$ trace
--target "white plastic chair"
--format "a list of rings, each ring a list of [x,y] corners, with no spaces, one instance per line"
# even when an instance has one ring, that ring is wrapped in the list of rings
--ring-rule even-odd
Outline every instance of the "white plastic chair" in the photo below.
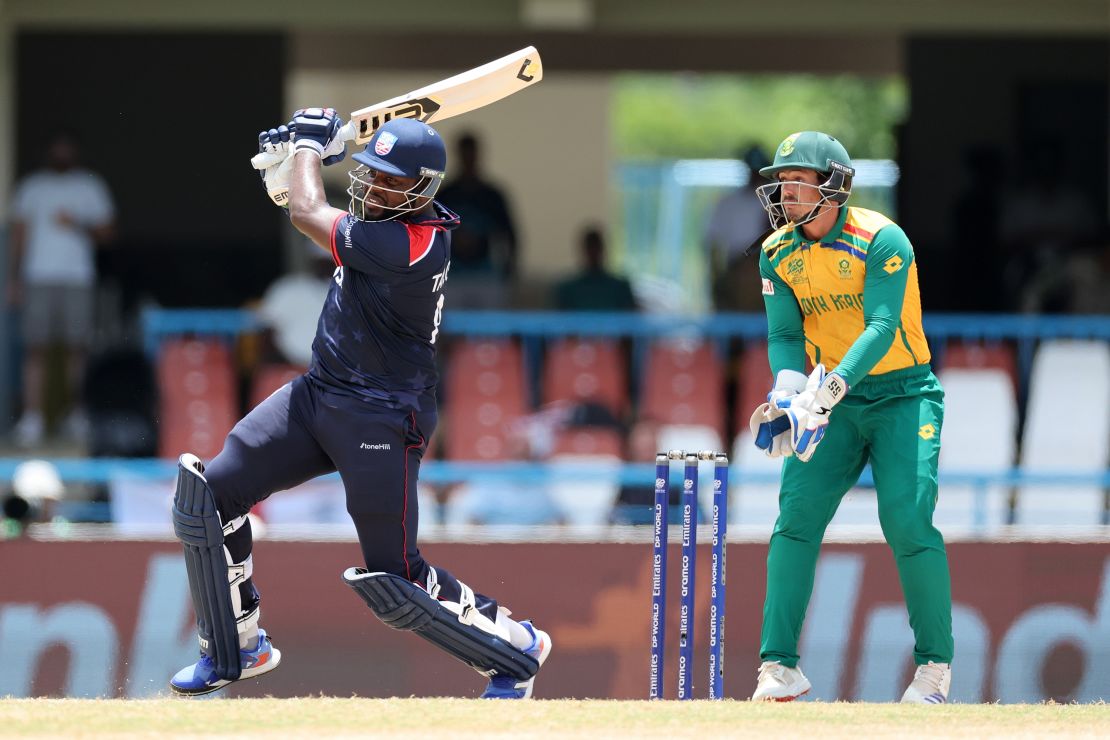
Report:
[[[563,521],[571,525],[600,525],[608,522],[620,491],[620,470],[622,463],[621,458],[611,455],[561,454],[550,457],[549,461],[552,465],[589,466],[597,469],[586,478],[554,478],[547,486],[547,492],[551,501],[560,512]]]
[[[1110,345],[1101,341],[1052,340],[1043,342],[1037,351],[1032,368],[1029,397],[1019,465],[1023,472],[1101,473],[1106,469],[1110,454]],[[1027,485],[1019,490],[1015,512],[1015,523],[1025,526],[1066,525],[1091,526],[1101,524],[1104,511],[1104,490],[1098,486],[1043,486]]]
[[[945,472],[1003,474],[1013,466],[1016,449],[1017,407],[1011,380],[1007,372],[994,368],[951,368],[941,372],[939,378],[945,391],[945,415],[941,433],[941,448],[939,466],[942,480],[933,523],[943,531],[960,529],[981,534],[990,534],[1007,522],[1009,505],[1007,486],[993,485],[983,488],[970,484],[949,484],[942,482]],[[992,420],[989,431],[984,424],[986,419]]]
[[[874,529],[877,534],[880,530],[876,490],[872,487],[855,486],[844,495],[830,524],[831,528],[845,527]]]
[[[729,521],[730,526],[756,527],[770,531],[778,515],[779,477],[781,473],[782,458],[771,459],[754,445],[750,431],[744,428],[734,439],[732,460],[742,474],[747,473],[769,477],[769,483],[744,483],[736,482],[730,484]]]

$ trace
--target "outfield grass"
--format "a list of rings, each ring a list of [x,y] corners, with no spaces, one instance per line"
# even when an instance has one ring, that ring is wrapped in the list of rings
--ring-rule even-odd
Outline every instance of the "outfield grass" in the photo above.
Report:
[[[96,737],[130,735],[172,738],[229,735],[238,738],[300,736],[303,740],[361,736],[419,737],[573,737],[583,740],[613,737],[696,738],[710,740],[718,737],[851,738],[923,736],[936,737],[1110,737],[1110,704],[974,705],[908,706],[885,704],[800,702],[789,704],[754,704],[747,702],[556,701],[498,702],[464,699],[348,699],[322,698],[195,700],[174,699],[125,700],[0,699],[0,737]]]

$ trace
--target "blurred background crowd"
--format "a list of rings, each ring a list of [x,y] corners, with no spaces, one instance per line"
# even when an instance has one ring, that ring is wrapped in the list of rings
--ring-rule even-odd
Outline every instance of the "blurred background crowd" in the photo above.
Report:
[[[768,227],[753,190],[778,141],[795,130],[823,129],[843,140],[859,169],[851,204],[878,209],[903,225],[915,247],[934,360],[950,393],[946,467],[979,475],[952,484],[952,521],[981,527],[1037,520],[1040,504],[1001,479],[1013,469],[1106,474],[1110,434],[1100,410],[1110,406],[1110,20],[1091,3],[1022,1],[1003,31],[987,4],[942,2],[928,16],[906,7],[860,28],[829,8],[787,13],[722,0],[681,27],[663,2],[622,13],[599,1],[529,0],[508,17],[499,3],[431,3],[446,23],[430,33],[418,19],[344,3],[334,22],[301,23],[299,5],[279,2],[264,27],[245,9],[172,10],[125,2],[126,17],[76,4],[0,2],[8,158],[3,187],[5,320],[0,323],[0,469],[8,534],[31,521],[108,521],[165,527],[173,459],[185,450],[210,459],[237,418],[304,369],[333,264],[289,227],[247,164],[257,131],[285,120],[295,107],[325,104],[347,111],[402,93],[532,43],[545,57],[543,85],[439,127],[451,145],[447,181],[438,198],[458,213],[440,358],[442,422],[425,469],[426,520],[441,523],[646,523],[649,486],[634,468],[668,447],[723,449],[752,474],[750,508],[733,507],[739,524],[773,520],[773,471],[751,454],[745,419],[769,387],[756,260],[743,255]],[[327,479],[266,502],[257,514],[275,523],[343,523],[342,491]],[[1108,511],[1102,484],[1086,479],[1074,506],[1051,499],[1067,523],[1104,524]],[[1059,451],[1060,396],[1082,387],[1092,410]],[[989,408],[1006,430],[997,449],[981,450],[981,417]],[[327,175],[333,206],[345,204],[345,164]],[[551,477],[552,463],[593,465],[584,474]],[[222,110],[222,130],[196,131],[198,119]]]

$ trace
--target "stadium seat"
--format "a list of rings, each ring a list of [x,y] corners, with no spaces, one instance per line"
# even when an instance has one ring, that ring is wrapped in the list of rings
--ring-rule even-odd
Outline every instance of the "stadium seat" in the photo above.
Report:
[[[604,455],[619,458],[623,457],[624,447],[624,441],[619,431],[614,429],[589,427],[572,427],[556,432],[552,450],[552,455]]]
[[[618,419],[624,419],[630,404],[625,358],[619,342],[611,340],[579,339],[569,338],[556,340],[548,345],[543,369],[542,398],[545,404],[558,401],[589,402],[599,404],[610,410]]]
[[[596,454],[557,454],[550,458],[551,465],[589,466],[594,469],[586,478],[552,478],[547,487],[548,495],[561,514],[561,521],[571,525],[599,525],[608,523],[619,493],[620,485],[619,473],[622,462],[620,455]]]
[[[498,477],[483,479],[479,477],[453,487],[442,508],[444,525],[539,525],[554,524],[560,522],[561,512],[552,501],[546,488],[520,484]]]
[[[1029,473],[1102,473],[1110,460],[1110,387],[1110,346],[1100,341],[1051,340],[1043,342],[1036,353],[1030,378],[1030,389],[1019,463],[1020,470]],[[1104,522],[1105,511],[1104,490],[1098,486],[1050,486],[1028,485],[1017,491],[1015,523],[1026,527],[1049,525],[1096,525]]]
[[[857,530],[861,528],[872,529],[879,533],[880,524],[876,491],[873,487],[861,486],[857,485],[848,491],[842,498],[829,527],[834,534],[838,528],[850,528]]]
[[[306,368],[300,365],[275,363],[258,366],[251,383],[249,408],[254,408],[280,388],[306,372]]]
[[[754,527],[769,534],[778,515],[779,478],[781,474],[782,458],[772,459],[755,446],[745,418],[743,428],[734,440],[731,460],[742,476],[751,475],[761,476],[764,480],[750,483],[739,480],[730,483],[729,526]]]
[[[942,443],[939,464],[941,479],[948,472],[979,473],[995,475],[1007,472],[1013,465],[1016,451],[1017,407],[1012,380],[1007,370],[995,367],[971,369],[946,365],[938,375],[946,394],[945,415],[941,433]],[[945,533],[961,529],[987,535],[1009,521],[1009,494],[1006,486],[996,485],[983,488],[968,484],[951,484],[942,481],[933,523]],[[985,433],[984,421],[987,417],[992,420],[990,433]]]
[[[238,418],[238,406],[233,365],[229,348],[219,340],[180,339],[164,342],[158,360],[158,378],[160,393],[160,457],[176,458],[185,451],[191,452],[206,461],[218,454],[226,437]]]
[[[975,343],[971,342],[953,341],[945,345],[941,359],[941,372],[953,369],[994,369],[1004,372],[1010,382],[1015,394],[1020,386],[1015,349],[1011,344],[1002,342]]]
[[[766,341],[747,343],[740,355],[738,378],[736,393],[736,404],[734,428],[740,433],[748,429],[750,416],[756,407],[765,402],[774,382],[768,361]]]
[[[526,388],[522,355],[519,345],[510,340],[463,340],[453,347],[445,365],[444,443],[446,456],[453,460],[506,460],[514,456],[510,436],[512,423],[526,413]]]
[[[716,348],[710,340],[659,340],[650,346],[644,368],[643,386],[639,416],[669,424],[696,424],[708,426],[723,434],[725,421],[725,401],[724,396],[725,370]]]

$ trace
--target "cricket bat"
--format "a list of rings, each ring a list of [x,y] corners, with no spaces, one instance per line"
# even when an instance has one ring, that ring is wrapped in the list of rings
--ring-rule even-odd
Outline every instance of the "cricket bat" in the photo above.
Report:
[[[352,112],[350,120],[338,132],[337,137],[344,141],[353,141],[358,145],[365,144],[379,127],[393,118],[414,118],[427,123],[460,115],[495,102],[539,82],[542,78],[542,63],[537,50],[530,46],[483,65],[416,90]],[[286,154],[263,151],[251,159],[254,169],[263,170],[281,162]]]

